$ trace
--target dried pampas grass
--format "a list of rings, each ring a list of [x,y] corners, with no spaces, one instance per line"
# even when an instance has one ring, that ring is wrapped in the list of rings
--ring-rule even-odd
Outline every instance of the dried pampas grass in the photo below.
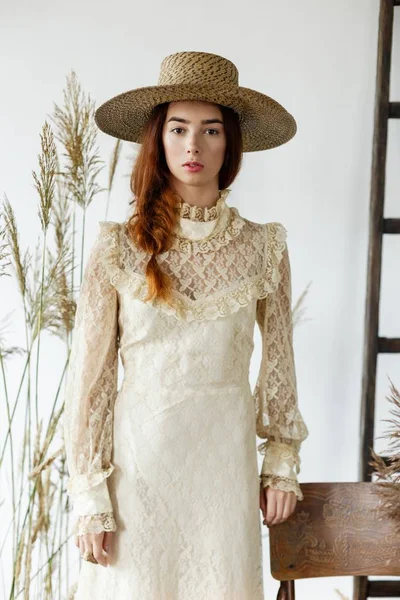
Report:
[[[0,372],[4,394],[5,419],[1,437],[0,467],[8,466],[10,483],[10,500],[3,505],[10,507],[12,518],[2,529],[0,552],[6,551],[12,555],[13,567],[9,589],[2,585],[8,598],[40,599],[73,598],[76,587],[69,582],[70,570],[67,542],[71,536],[69,524],[70,505],[64,480],[67,474],[65,451],[61,423],[64,408],[62,389],[67,368],[80,283],[75,281],[75,270],[79,266],[82,280],[84,256],[84,240],[86,209],[96,195],[106,189],[110,194],[120,154],[121,142],[116,147],[110,164],[108,188],[101,188],[97,180],[102,168],[96,142],[97,128],[94,121],[95,104],[82,91],[73,71],[64,92],[64,107],[56,106],[52,120],[56,126],[55,130],[45,121],[40,137],[39,170],[32,172],[34,187],[38,195],[38,211],[41,233],[34,250],[22,250],[16,215],[6,195],[0,213],[0,275],[13,278],[21,302],[12,313],[20,311],[25,335],[24,348],[6,341],[11,336],[10,315],[6,315],[0,324]],[[53,336],[65,345],[65,354],[53,399],[48,389],[46,362],[39,352],[42,333]],[[7,381],[6,361],[22,358],[20,382],[15,382],[15,369],[11,386]],[[82,238],[77,241],[75,233],[77,215],[82,217]],[[55,140],[61,144],[61,164]],[[52,231],[54,235],[50,249],[48,234]],[[16,397],[9,392],[17,385]],[[20,406],[25,393],[25,406]],[[80,253],[75,250],[79,241]],[[22,436],[17,435],[22,427]]]
[[[389,411],[394,418],[392,419],[384,419],[384,422],[388,422],[391,426],[384,435],[379,437],[389,439],[388,450],[385,454],[386,460],[383,455],[379,455],[371,448],[372,459],[369,463],[373,468],[378,481],[379,491],[383,501],[382,509],[394,523],[394,528],[396,533],[400,533],[400,393],[389,377],[390,385],[390,395],[385,397],[395,408]]]

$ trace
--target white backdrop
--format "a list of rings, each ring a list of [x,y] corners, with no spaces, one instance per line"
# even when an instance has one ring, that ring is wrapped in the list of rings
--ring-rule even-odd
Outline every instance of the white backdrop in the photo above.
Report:
[[[54,103],[63,104],[62,92],[70,69],[75,70],[83,88],[99,105],[113,95],[137,87],[156,84],[162,57],[182,50],[210,51],[231,59],[239,69],[239,84],[269,94],[284,105],[297,119],[298,133],[292,141],[274,151],[245,154],[243,167],[228,199],[247,218],[260,222],[280,220],[287,228],[292,267],[293,303],[311,281],[306,303],[308,319],[295,329],[295,347],[300,407],[311,433],[302,448],[301,482],[358,480],[359,419],[368,232],[368,219],[379,1],[375,0],[310,0],[226,2],[129,2],[122,0],[77,2],[15,1],[1,6],[0,31],[0,195],[8,197],[16,213],[23,248],[33,246],[41,232],[37,212],[38,198],[33,186],[32,169],[38,171],[39,132]],[[400,241],[394,237],[384,240],[384,262],[380,335],[400,337],[399,294],[399,271]],[[385,217],[400,217],[400,123],[391,122],[389,127],[388,172]],[[125,143],[108,216],[109,220],[123,221],[129,212],[129,172],[135,146]],[[350,596],[352,582],[349,577],[299,581],[296,586],[298,600],[338,600],[335,588]],[[388,374],[399,387],[399,357],[386,357],[379,361],[377,435],[386,429],[381,420],[388,417]],[[42,387],[41,402],[49,408],[65,349],[54,339],[43,335],[42,348],[47,364],[46,387]],[[396,13],[394,35],[391,99],[400,101],[400,8]],[[86,253],[93,239],[99,220],[104,220],[106,195],[96,197],[87,214]],[[1,318],[20,301],[13,281],[1,279]],[[267,599],[276,597],[277,583],[269,573],[268,529],[264,527],[265,590]],[[99,131],[98,139],[102,158],[108,158],[115,141]],[[12,325],[13,343],[24,343],[23,323],[15,319]],[[258,330],[250,377],[254,384],[260,359]],[[15,366],[15,381],[19,380],[20,369]],[[14,366],[11,362],[7,370],[12,378]],[[10,398],[14,398],[17,390],[10,388]],[[6,415],[1,401],[2,423]],[[3,483],[1,497],[8,491]],[[103,185],[107,185],[106,170]]]

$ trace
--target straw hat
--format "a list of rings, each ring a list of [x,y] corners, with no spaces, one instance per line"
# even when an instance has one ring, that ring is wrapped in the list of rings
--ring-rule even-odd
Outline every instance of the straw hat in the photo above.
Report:
[[[297,128],[295,119],[283,106],[269,96],[257,91],[238,85],[238,69],[230,60],[212,53],[189,51],[175,53],[164,58],[161,64],[158,85],[133,89],[113,97],[104,103],[96,110],[95,121],[98,127],[107,134],[120,139],[140,143],[142,130],[155,106],[165,102],[184,100],[198,100],[215,103],[230,107],[238,113],[243,137],[243,152],[249,152],[270,149],[286,143],[295,135]]]

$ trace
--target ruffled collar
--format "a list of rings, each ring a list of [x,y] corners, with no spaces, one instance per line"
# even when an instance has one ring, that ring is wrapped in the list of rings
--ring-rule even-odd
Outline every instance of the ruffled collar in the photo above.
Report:
[[[219,218],[224,208],[226,198],[231,190],[227,188],[219,191],[219,197],[215,205],[211,207],[203,207],[187,204],[177,193],[175,196],[179,202],[177,209],[180,219],[186,219],[197,222],[206,222],[213,221]]]
[[[199,207],[193,207],[182,201],[178,208],[180,214],[175,227],[172,233],[173,239],[171,248],[184,253],[190,256],[195,254],[213,252],[217,251],[220,247],[224,246],[237,236],[244,225],[245,221],[240,215],[236,207],[231,207],[226,204],[226,198],[231,190],[227,188],[220,191],[220,196],[215,206],[211,208],[215,214],[215,218],[210,219],[211,215],[206,209],[200,207],[199,211],[192,211],[193,208],[198,209]],[[185,215],[190,214],[191,219],[186,216],[182,216],[181,211],[183,211]],[[197,220],[200,218],[204,219],[208,218],[208,220]],[[186,206],[190,207],[188,210]]]
[[[237,209],[226,204],[226,198],[231,190],[227,188],[220,191],[220,196],[215,205],[209,209],[189,205],[182,200],[178,206],[179,216],[175,227],[172,233],[173,237],[172,248],[188,255],[215,251],[222,246],[227,244],[232,239],[237,236],[244,224],[244,220],[240,216]]]

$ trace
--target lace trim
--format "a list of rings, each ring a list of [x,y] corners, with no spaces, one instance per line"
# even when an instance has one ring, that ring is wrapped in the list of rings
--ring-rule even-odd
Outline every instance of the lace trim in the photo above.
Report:
[[[89,533],[97,534],[106,531],[116,531],[117,527],[112,511],[111,513],[100,513],[89,515],[79,516],[73,528],[73,533],[80,536]]]
[[[203,222],[215,220],[219,217],[222,211],[225,200],[231,190],[227,188],[224,190],[220,190],[220,195],[215,205],[211,207],[202,207],[188,204],[177,194],[174,195],[180,200],[180,204],[178,206],[178,212],[180,217],[194,221],[199,221]]]
[[[297,480],[282,477],[273,475],[260,475],[260,480],[262,483],[263,488],[269,486],[269,487],[287,492],[294,492],[299,500],[303,500],[304,497],[299,484]]]
[[[291,438],[290,439],[280,438],[284,441],[278,442],[267,440],[258,445],[258,450],[262,455],[266,455],[269,448],[273,449],[277,453],[279,454],[280,458],[284,460],[288,459],[292,459],[295,464],[299,466],[300,459],[298,454],[300,446],[300,442]]]
[[[266,248],[267,250],[265,254],[266,259],[266,263],[264,266],[268,275],[272,275],[277,284],[280,282],[279,269],[276,268],[282,260],[283,253],[286,247],[287,233],[287,229],[280,223],[274,222],[266,224],[267,237],[266,244]]]
[[[210,235],[199,240],[192,240],[180,235],[176,233],[173,234],[173,240],[171,248],[188,255],[194,255],[200,253],[214,252],[223,246],[227,245],[230,241],[239,235],[240,231],[245,224],[245,220],[239,215],[238,210],[234,207],[229,207],[230,212],[227,225],[220,228],[216,226]]]
[[[260,299],[275,291],[280,281],[279,263],[282,258],[286,237],[286,230],[278,221],[265,224],[266,234],[266,246],[263,271],[240,285],[236,284],[211,295],[205,299],[193,300],[176,290],[171,291],[172,302],[168,303],[154,298],[147,302],[153,306],[178,319],[184,319],[188,321],[214,320],[220,317],[235,313],[242,308],[246,306],[254,299]],[[124,224],[114,222],[103,221],[98,222],[103,232],[103,240],[110,240],[103,255],[108,265],[111,283],[119,290],[126,289],[137,299],[144,301],[148,293],[147,281],[144,274],[122,269],[119,265],[118,242],[118,233],[122,228]],[[197,246],[199,251],[206,252],[228,243],[230,239],[237,236],[246,221],[239,216],[236,208],[231,207],[231,225],[215,237],[197,242],[184,239],[179,246],[186,248],[188,244]]]

